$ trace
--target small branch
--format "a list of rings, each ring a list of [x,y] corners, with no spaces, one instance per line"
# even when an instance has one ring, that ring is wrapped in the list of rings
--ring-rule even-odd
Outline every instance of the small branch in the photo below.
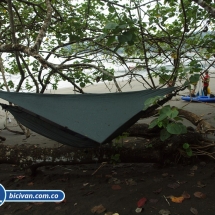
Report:
[[[15,29],[13,15],[12,4],[11,0],[7,0],[8,6],[8,10],[10,23],[11,33],[12,39],[12,43],[15,44],[16,44]]]
[[[7,91],[9,92],[10,91],[6,80],[4,67],[2,58],[1,55],[3,54],[0,54],[0,70],[2,75],[3,81]]]
[[[39,50],[44,37],[45,37],[46,33],[47,30],[51,22],[52,12],[53,11],[50,0],[46,0],[47,12],[46,17],[37,37],[35,43],[33,47],[31,47],[31,50],[36,53],[38,53]]]

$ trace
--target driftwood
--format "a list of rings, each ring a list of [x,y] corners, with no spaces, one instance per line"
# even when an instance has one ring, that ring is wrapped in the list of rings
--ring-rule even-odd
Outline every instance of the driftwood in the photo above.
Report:
[[[42,166],[49,165],[64,165],[85,164],[106,162],[115,163],[119,162],[128,163],[144,162],[151,163],[165,163],[167,160],[172,161],[176,159],[175,155],[179,153],[178,148],[182,149],[182,143],[186,140],[192,140],[194,144],[200,136],[197,135],[192,132],[185,135],[180,135],[165,142],[160,141],[159,137],[150,139],[142,138],[125,138],[109,144],[106,144],[96,148],[84,149],[73,148],[65,145],[57,148],[42,148],[34,146],[18,145],[10,147],[7,145],[1,144],[0,157],[0,163],[15,164],[23,168],[30,168],[33,174],[34,174],[37,168]]]

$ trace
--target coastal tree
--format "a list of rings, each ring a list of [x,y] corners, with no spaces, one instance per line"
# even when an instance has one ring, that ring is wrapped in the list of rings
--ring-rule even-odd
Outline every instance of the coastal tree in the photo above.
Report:
[[[181,87],[186,86],[191,89],[193,83],[197,82],[204,70],[210,69],[214,64],[214,25],[215,9],[213,1],[189,0],[176,1],[172,0],[159,1],[155,0],[149,1],[115,1],[99,0],[77,1],[45,1],[37,0],[33,2],[21,0],[14,1],[8,0],[1,0],[0,5],[0,21],[1,25],[0,42],[1,61],[0,61],[2,80],[0,87],[5,90],[22,91],[29,91],[43,94],[47,88],[57,89],[60,81],[69,82],[76,93],[84,93],[85,86],[100,82],[106,84],[113,81],[118,92],[124,91],[118,84],[118,80],[125,79],[129,85],[134,79],[143,84],[143,89],[148,88],[154,89],[170,85]],[[152,105],[151,114],[158,107]],[[184,113],[185,118],[189,118],[192,114]],[[159,85],[154,81],[159,77]],[[156,129],[161,124],[157,121]],[[167,117],[170,121],[176,119]],[[18,78],[15,82],[13,77]],[[120,72],[116,69],[120,67]],[[213,130],[212,126],[208,129]]]

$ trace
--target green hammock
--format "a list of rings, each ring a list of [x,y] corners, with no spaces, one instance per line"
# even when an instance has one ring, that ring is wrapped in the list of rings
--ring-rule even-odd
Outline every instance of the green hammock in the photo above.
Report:
[[[135,123],[141,117],[144,106],[144,102],[149,98],[159,96],[163,96],[173,91],[176,88],[164,88],[166,89],[148,90],[118,93],[94,94],[47,94],[25,93],[6,92],[0,91],[0,98],[1,98],[16,105],[9,105],[1,104],[2,107],[7,110],[22,124],[33,131],[37,133],[61,143],[75,147],[95,147],[105,143],[109,142],[119,135]]]

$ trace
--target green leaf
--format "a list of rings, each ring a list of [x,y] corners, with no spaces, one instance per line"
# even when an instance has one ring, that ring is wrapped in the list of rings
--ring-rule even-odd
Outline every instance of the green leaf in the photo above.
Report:
[[[183,119],[182,118],[177,116],[177,117],[174,118],[175,121],[183,121]]]
[[[200,75],[199,74],[196,74],[192,75],[189,79],[190,83],[192,84],[196,84],[199,80]]]
[[[132,40],[132,33],[130,32],[124,32],[123,34],[118,36],[118,41],[123,44],[123,43],[128,42]]]
[[[181,123],[175,123],[173,122],[167,125],[167,130],[170,134],[174,134],[178,135],[179,134],[183,134],[187,133],[187,129],[186,126]]]
[[[115,40],[115,36],[112,36],[108,38],[107,44],[108,46],[112,44]]]
[[[162,128],[163,127],[163,123],[160,121],[159,120],[157,124],[159,128]]]
[[[166,129],[162,129],[160,133],[160,137],[161,141],[164,141],[170,137],[171,135]]]
[[[108,11],[111,13],[115,12],[115,8],[113,7],[109,7]]]
[[[157,97],[149,98],[144,102],[144,106],[143,110],[145,110],[150,106],[154,104],[161,98],[163,98],[159,96],[155,96]]]
[[[192,149],[190,148],[189,147],[186,151],[187,154],[190,158],[193,154]]]
[[[81,88],[85,87],[85,83],[83,82],[81,82],[80,85],[80,87],[83,87]]]
[[[154,128],[158,123],[158,119],[157,118],[152,121],[151,122],[149,126],[149,130],[150,128]]]
[[[168,105],[166,106],[164,106],[164,107],[160,109],[159,114],[160,114],[158,118],[159,121],[161,121],[166,118],[169,114],[169,113],[171,110],[170,106]]]
[[[163,113],[159,115],[158,120],[159,121],[161,121],[165,119],[166,117],[167,119],[167,115],[164,113]]]
[[[118,25],[117,23],[109,22],[111,23],[107,23],[104,28],[107,29],[111,30],[116,28]]]
[[[187,143],[184,143],[183,146],[184,149],[187,149],[191,146]]]
[[[172,108],[172,109],[169,114],[169,117],[173,119],[178,116],[178,112],[179,113],[177,109],[176,108]]]

